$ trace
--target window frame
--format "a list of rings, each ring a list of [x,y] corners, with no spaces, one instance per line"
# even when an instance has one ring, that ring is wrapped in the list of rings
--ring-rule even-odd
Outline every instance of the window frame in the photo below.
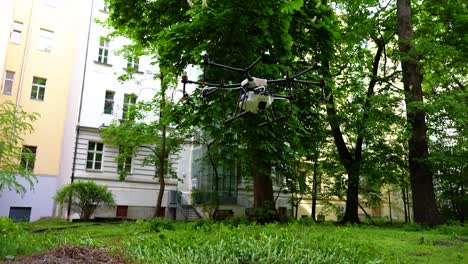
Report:
[[[22,22],[17,21],[13,21],[12,30],[11,28],[10,37],[10,42],[14,43],[15,44],[20,44],[22,39],[22,31],[24,26]]]
[[[125,162],[119,160],[117,163],[117,172],[120,173],[124,171],[122,170],[125,170],[127,174],[132,174],[133,170],[133,156],[131,156],[125,158]],[[122,152],[119,148],[119,154]]]
[[[102,142],[94,141],[88,141],[88,145],[86,155],[86,162],[85,166],[87,171],[102,171],[104,163],[104,145]],[[99,161],[97,159],[97,154],[101,154],[101,157]],[[100,167],[96,169],[96,163],[100,163]],[[89,149],[91,144],[95,144],[94,145],[93,149]],[[98,148],[100,144],[102,146],[100,151]],[[91,154],[92,154],[92,158],[90,161],[89,156]],[[91,167],[88,167],[89,162],[91,162]]]
[[[40,101],[44,101],[47,79],[45,78],[34,76],[33,77],[30,99]],[[34,81],[41,81],[39,80],[44,80],[44,84],[40,83]],[[43,91],[42,96],[42,98],[40,98],[41,90]]]
[[[127,65],[126,70],[129,71],[140,72],[139,69],[139,64],[140,66],[139,56],[131,56],[127,57]]]
[[[130,118],[126,117],[126,113],[127,115],[129,111],[132,106],[136,104],[138,97],[136,94],[132,93],[130,94],[124,94],[124,100],[122,110],[122,119],[125,120],[132,120],[135,118]],[[128,101],[127,99],[128,97]],[[132,100],[133,99],[135,100]],[[135,102],[132,102],[133,101]]]
[[[53,47],[54,31],[48,30],[49,29],[40,28],[38,43],[38,50],[46,52],[51,52]]]
[[[14,78],[15,72],[13,71],[5,70],[3,83],[2,88],[2,94],[7,95],[12,95],[13,88],[14,82]],[[7,82],[9,82],[10,86],[9,91],[8,93],[6,89],[7,85]],[[8,78],[8,73],[12,73],[13,77],[12,75],[11,80],[10,78]]]
[[[37,154],[37,146],[25,145],[23,145],[21,153],[20,165],[24,170],[33,172],[34,170]],[[26,153],[25,151],[27,148],[29,152],[30,150],[30,153]],[[26,156],[28,155],[29,157]]]
[[[113,115],[114,113],[114,103],[115,103],[114,99],[115,95],[115,91],[108,90],[107,89],[105,93],[104,108],[103,113],[106,114]],[[106,112],[107,106],[110,105],[110,113]],[[112,94],[112,98],[108,98],[107,94]]]
[[[109,48],[110,44],[110,40],[106,38],[101,37],[99,41],[99,45],[97,62],[103,64],[109,65],[108,61],[109,57],[109,53],[110,49]]]

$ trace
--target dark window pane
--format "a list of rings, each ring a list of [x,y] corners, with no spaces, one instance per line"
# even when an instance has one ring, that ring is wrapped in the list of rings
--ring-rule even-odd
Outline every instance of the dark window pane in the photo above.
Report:
[[[93,161],[94,156],[92,152],[88,152],[87,157],[87,161]]]
[[[95,162],[95,168],[94,169],[100,170],[101,168],[101,162]]]
[[[94,150],[95,144],[94,142],[89,142],[88,149],[89,150]]]
[[[102,154],[100,153],[96,153],[95,160],[98,161],[102,161]]]
[[[86,164],[86,168],[89,169],[93,169],[93,168],[92,165],[93,167],[93,162],[92,161],[88,161]]]
[[[45,89],[44,88],[40,88],[39,91],[38,99],[40,100],[44,100]]]
[[[37,86],[32,86],[31,97],[29,98],[34,99],[36,99],[37,95],[37,88],[38,90]]]
[[[114,92],[110,91],[106,91],[106,93],[105,98],[111,100],[113,100],[114,96]]]
[[[98,151],[102,151],[103,149],[103,144],[101,143],[96,143],[97,145],[97,149]]]

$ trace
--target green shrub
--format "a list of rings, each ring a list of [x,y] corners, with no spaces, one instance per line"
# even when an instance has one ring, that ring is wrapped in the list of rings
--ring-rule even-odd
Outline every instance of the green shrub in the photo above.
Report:
[[[191,225],[191,226],[193,230],[206,231],[211,231],[214,224],[214,222],[210,220],[206,219],[202,219],[197,221],[192,224]]]
[[[108,190],[107,186],[99,185],[92,181],[79,181],[74,183],[66,185],[62,188],[58,190],[54,198],[56,202],[64,204],[68,204],[71,197],[72,209],[76,209],[80,211],[80,218],[85,220],[89,220],[91,216],[97,208],[98,206],[105,205],[114,205],[115,203],[112,192]]]
[[[421,231],[426,229],[428,228],[421,225],[414,223],[408,223],[404,225],[402,229],[406,231]]]
[[[441,234],[448,235],[454,237],[467,237],[468,235],[468,228],[464,227],[460,225],[442,225],[437,228],[437,231]]]
[[[297,220],[297,223],[301,225],[308,226],[314,225],[317,223],[311,218],[313,217],[304,217]]]
[[[251,219],[251,220],[256,222],[260,224],[264,224],[274,222],[278,220],[278,215],[276,211],[272,209],[266,208],[254,208],[252,212]]]
[[[243,216],[239,216],[235,217],[230,217],[222,221],[223,224],[231,226],[236,227],[240,225],[246,225],[250,224],[250,222],[248,218]]]
[[[150,230],[154,232],[159,232],[163,230],[175,230],[173,221],[167,219],[161,218],[154,218],[150,220],[149,220],[146,222],[149,229]]]
[[[19,225],[15,223],[11,219],[4,217],[0,217],[0,259],[13,259],[17,255],[25,252],[26,250],[25,246],[31,245],[30,240],[30,235]]]

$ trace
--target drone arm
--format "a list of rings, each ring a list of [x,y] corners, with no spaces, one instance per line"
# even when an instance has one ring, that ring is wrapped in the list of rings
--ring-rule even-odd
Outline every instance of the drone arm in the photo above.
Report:
[[[324,81],[321,81],[323,80],[317,82],[315,81],[298,80],[291,78],[284,78],[286,79],[282,79],[268,80],[267,81],[268,84],[285,83],[299,83],[311,85],[314,85],[322,87],[324,86]]]
[[[219,88],[241,88],[241,84],[240,83],[234,84],[218,84],[202,82],[189,80],[183,78],[181,82],[185,85],[186,84],[194,84],[199,85],[205,87],[205,86]]]
[[[303,71],[296,74],[289,78],[294,79],[303,75],[312,70],[317,69],[318,65],[316,63],[315,65]]]
[[[206,61],[205,64],[208,65],[218,67],[227,70],[235,72],[244,73],[244,70],[242,69],[229,66],[212,62],[210,61]]]
[[[262,60],[262,57],[260,57],[257,59],[251,64],[242,71],[245,73],[247,72],[259,62]]]
[[[314,81],[298,80],[293,80],[292,82],[300,83],[302,84],[315,85],[321,87],[323,87],[324,83],[323,81]]]

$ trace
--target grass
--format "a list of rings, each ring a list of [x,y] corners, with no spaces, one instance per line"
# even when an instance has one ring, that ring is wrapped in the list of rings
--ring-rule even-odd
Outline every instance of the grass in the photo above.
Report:
[[[462,238],[468,238],[468,228],[459,226],[445,226],[435,229],[425,229],[415,225],[399,227],[389,226],[382,227],[368,226],[336,226],[332,224],[314,224],[297,222],[288,224],[250,225],[234,225],[219,223],[211,223],[206,221],[187,223],[178,222],[170,223],[152,223],[146,222],[91,225],[87,223],[73,223],[51,220],[22,224],[24,230],[50,229],[48,232],[34,233],[24,231],[23,235],[13,239],[20,249],[15,254],[25,254],[42,251],[65,244],[105,247],[118,254],[122,254],[130,259],[140,263],[419,263],[463,263],[468,261],[468,254]],[[59,230],[54,228],[73,227]],[[2,242],[0,237],[0,248]]]

